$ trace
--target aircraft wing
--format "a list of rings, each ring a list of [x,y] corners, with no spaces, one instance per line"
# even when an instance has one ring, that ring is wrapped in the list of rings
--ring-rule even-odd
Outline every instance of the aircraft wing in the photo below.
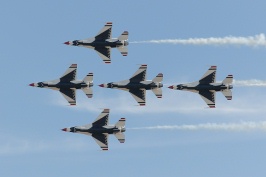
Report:
[[[109,109],[104,109],[102,112],[96,119],[92,124],[94,126],[100,126],[100,127],[108,125],[109,119]]]
[[[76,105],[76,90],[74,89],[61,89],[59,90],[66,100],[68,101],[70,105]]]
[[[65,82],[66,81],[71,81],[76,80],[76,76],[77,64],[72,64],[61,77],[60,80],[61,81]]]
[[[218,67],[214,66],[211,66],[208,70],[202,77],[199,81],[201,83],[207,84],[210,83],[215,83],[216,81],[216,68]]]
[[[210,108],[215,108],[215,98],[216,92],[206,91],[200,91],[199,93],[202,98],[207,104]]]
[[[96,47],[94,48],[95,50],[98,54],[103,60],[105,63],[111,63],[110,54],[111,50],[110,52],[111,49],[110,48],[102,47]]]
[[[105,25],[99,32],[95,37],[96,40],[103,40],[110,39],[112,36],[111,37],[112,33],[111,35],[112,31],[112,22],[107,22]]]
[[[146,75],[147,65],[141,65],[140,67],[133,75],[129,80],[132,82],[138,82],[145,81],[146,79]]]
[[[103,150],[108,150],[108,134],[99,134],[95,133],[93,134],[92,135],[92,136],[96,142],[102,149]]]
[[[129,91],[134,98],[139,104],[141,106],[145,106],[146,100],[145,102],[146,94],[146,90],[144,89],[129,89]]]

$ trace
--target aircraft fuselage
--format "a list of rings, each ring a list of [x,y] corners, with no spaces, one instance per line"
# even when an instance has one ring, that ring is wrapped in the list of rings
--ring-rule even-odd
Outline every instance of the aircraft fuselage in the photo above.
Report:
[[[222,91],[227,89],[231,89],[234,87],[231,85],[227,85],[216,83],[212,84],[199,84],[195,86],[193,85],[187,84],[183,84],[177,85],[177,89],[182,90],[188,90],[188,91],[192,90],[203,91],[201,90],[212,91]]]
[[[92,42],[84,42],[76,40],[74,42],[73,40],[73,45],[76,46],[92,47],[107,47],[114,48],[119,47],[124,45],[124,43],[123,42],[118,40],[119,41],[112,41],[100,40],[96,40]]]
[[[72,127],[70,128],[70,132],[76,133],[80,133],[84,134],[82,133],[96,134],[100,134],[105,133],[112,134],[120,132],[125,132],[125,128],[122,128],[120,129],[114,126],[108,126],[106,127],[94,127],[88,128],[76,127]]]
[[[142,89],[151,90],[151,89],[163,87],[163,84],[161,83],[155,83],[151,81],[145,81],[141,82],[130,82],[126,84],[113,82],[107,84],[107,88],[114,88],[121,89],[125,88],[126,89]]]
[[[38,87],[45,88],[49,88],[54,89],[52,88],[63,89],[78,89],[85,88],[93,85],[91,84],[93,83],[88,83],[90,84],[83,82],[85,81],[75,81],[71,82],[60,82],[56,83],[50,82],[41,82],[37,83],[38,85]]]

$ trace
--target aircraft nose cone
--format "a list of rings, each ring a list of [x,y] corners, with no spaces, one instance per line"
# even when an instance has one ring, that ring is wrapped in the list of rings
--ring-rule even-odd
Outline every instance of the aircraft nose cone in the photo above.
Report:
[[[98,86],[103,87],[104,87],[104,84],[101,84]]]
[[[29,84],[29,86],[34,86],[34,83],[30,83],[32,84]]]
[[[173,89],[173,86],[170,86],[167,88],[172,89]]]
[[[63,44],[69,45],[71,43],[68,41]]]
[[[62,128],[64,129],[60,129],[63,131],[67,131],[67,128]]]

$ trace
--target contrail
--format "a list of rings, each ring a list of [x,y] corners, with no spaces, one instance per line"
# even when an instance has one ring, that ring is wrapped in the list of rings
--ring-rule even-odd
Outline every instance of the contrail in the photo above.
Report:
[[[261,87],[265,87],[266,85],[266,81],[259,80],[253,79],[251,80],[235,80],[233,81],[233,85],[238,86],[250,86]]]
[[[254,36],[242,37],[229,36],[225,37],[217,37],[203,38],[199,38],[179,39],[168,39],[156,40],[140,41],[136,41],[130,43],[147,43],[166,44],[174,44],[193,45],[236,45],[253,46],[251,47],[260,46],[266,46],[266,39],[265,34],[262,33]]]
[[[266,80],[264,81],[262,80],[253,79],[249,80],[233,80],[233,86],[242,87],[266,87]],[[163,85],[165,86],[172,85],[177,85],[181,83],[167,83]],[[217,81],[217,83],[221,83],[223,81]]]
[[[257,130],[266,131],[266,121],[262,121],[260,122],[251,122],[231,123],[209,123],[194,125],[162,125],[147,127],[143,127],[129,128],[127,129],[136,130],[145,130],[143,129],[150,130],[158,129],[171,130],[185,130],[189,131],[206,130],[212,130],[219,131],[217,130],[228,131],[246,131]]]

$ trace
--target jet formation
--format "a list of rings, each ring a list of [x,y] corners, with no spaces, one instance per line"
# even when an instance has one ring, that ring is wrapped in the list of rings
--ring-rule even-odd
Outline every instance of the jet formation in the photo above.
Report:
[[[129,32],[125,31],[117,38],[112,38],[112,22],[107,22],[105,25],[99,32],[95,37],[81,40],[68,41],[63,44],[84,47],[94,49],[99,55],[103,60],[106,63],[111,63],[110,55],[111,51],[111,48],[116,48],[120,51],[123,56],[127,56],[128,52],[128,50],[126,46],[129,44],[127,40],[128,40],[128,33]]]
[[[86,94],[88,98],[92,98],[93,95],[91,87],[93,86],[93,73],[88,73],[83,80],[76,80],[76,76],[77,64],[72,64],[60,78],[55,80],[39,82],[37,83],[33,83],[29,84],[29,86],[43,88],[47,88],[60,91],[60,92],[69,103],[71,105],[76,105],[76,89],[80,89]]]
[[[124,143],[125,141],[125,136],[123,132],[127,131],[126,130],[125,127],[125,123],[126,119],[124,118],[120,118],[120,120],[114,125],[109,125],[109,109],[104,109],[102,112],[96,119],[92,124],[82,125],[84,126],[78,126],[67,128],[63,128],[62,131],[76,133],[84,134],[85,135],[92,136],[96,142],[101,148],[103,150],[108,150],[108,135],[111,134],[115,135],[117,139],[118,139],[120,143]]]
[[[141,107],[146,105],[146,90],[152,90],[157,98],[162,98],[163,74],[159,73],[153,80],[147,80],[146,78],[147,64],[142,64],[136,72],[129,79],[116,82],[111,82],[98,85],[101,87],[122,90],[129,92]],[[229,75],[220,83],[216,83],[216,66],[211,66],[199,81],[185,84],[172,85],[167,88],[178,90],[184,90],[198,93],[210,108],[215,108],[215,98],[216,92],[221,91],[228,101],[232,99],[232,93],[231,91],[232,87],[233,75]],[[128,32],[124,31],[118,38],[112,38],[112,22],[107,22],[95,37],[81,40],[68,41],[63,44],[84,47],[94,49],[99,55],[105,63],[111,63],[110,53],[112,48],[117,48],[123,56],[128,56]],[[109,109],[104,109],[94,122],[81,126],[76,126],[62,129],[62,131],[82,134],[92,136],[96,142],[104,151],[108,150],[108,138],[109,134],[114,134],[121,144],[125,142],[125,136],[123,132],[125,132],[125,118],[121,118],[115,125],[109,125]],[[93,82],[93,73],[88,73],[83,80],[76,80],[77,64],[72,64],[60,78],[55,80],[32,83],[28,86],[53,89],[59,91],[64,97],[70,105],[76,105],[76,89],[81,89],[86,94],[88,98],[92,98],[93,94],[92,90]]]
[[[233,79],[233,75],[229,75],[221,82],[223,83],[216,83],[216,66],[211,66],[208,70],[199,81],[194,82],[185,84],[173,85],[168,87],[168,88],[178,90],[184,90],[193,92],[198,93],[207,104],[210,108],[215,108],[215,98],[216,92],[221,91],[228,101],[232,99],[232,93],[230,89],[232,89],[233,88],[232,83]]]
[[[160,73],[152,80],[146,80],[146,75],[147,65],[141,65],[140,67],[133,75],[130,79],[117,82],[112,82],[98,85],[101,87],[107,88],[118,89],[130,92],[134,99],[138,102],[140,106],[145,106],[146,102],[146,90],[152,90],[153,92],[157,97],[158,98],[162,98],[162,92],[161,87],[163,87],[163,84],[161,83],[163,79],[163,75],[164,74]]]

